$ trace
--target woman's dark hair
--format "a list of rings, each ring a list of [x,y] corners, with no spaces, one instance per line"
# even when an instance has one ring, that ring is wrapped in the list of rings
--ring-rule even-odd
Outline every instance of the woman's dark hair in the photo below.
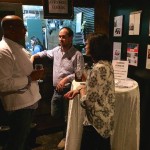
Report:
[[[43,45],[39,39],[40,38],[38,38],[34,36],[33,35],[30,39],[34,41],[34,46],[39,45],[42,47],[42,50],[46,50],[45,46]]]
[[[87,40],[87,41],[89,45],[89,52],[93,60],[96,62],[100,60],[104,60],[111,61],[112,59],[112,48],[109,40],[107,36],[108,35],[96,33],[92,33],[88,35]]]
[[[63,27],[59,30],[61,31],[62,29],[66,29],[68,31],[68,35],[69,37],[73,37],[74,35],[74,34],[71,28],[67,27]]]
[[[38,37],[32,36],[30,39],[34,41],[34,45],[41,45],[42,47],[42,45],[41,41],[37,38]]]

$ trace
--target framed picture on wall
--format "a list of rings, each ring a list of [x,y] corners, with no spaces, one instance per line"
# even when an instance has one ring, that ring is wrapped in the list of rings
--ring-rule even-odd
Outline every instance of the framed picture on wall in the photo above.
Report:
[[[71,0],[60,0],[62,1],[58,0],[43,0],[43,5],[44,15],[44,19],[73,19],[74,15],[73,17],[73,1]]]

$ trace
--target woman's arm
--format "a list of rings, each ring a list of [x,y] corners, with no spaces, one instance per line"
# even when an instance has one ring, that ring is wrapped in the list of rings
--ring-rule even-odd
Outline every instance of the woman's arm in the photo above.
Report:
[[[72,99],[77,95],[82,93],[84,96],[85,92],[85,85],[81,85],[79,86],[74,90],[72,90],[68,92],[64,95],[65,98],[71,100]],[[82,90],[82,91],[81,92],[81,90]]]

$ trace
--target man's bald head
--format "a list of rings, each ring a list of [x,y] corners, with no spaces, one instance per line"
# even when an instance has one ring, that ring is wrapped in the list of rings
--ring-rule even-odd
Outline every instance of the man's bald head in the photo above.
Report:
[[[23,20],[18,16],[14,15],[7,15],[9,16],[5,16],[1,21],[1,26],[4,37],[8,38],[14,41],[16,41],[24,39],[26,31],[25,27],[24,26]]]
[[[1,26],[3,31],[4,29],[4,31],[12,28],[16,28],[18,26],[22,25],[23,23],[22,19],[20,17],[13,15],[7,15],[9,16],[5,16],[1,21]]]

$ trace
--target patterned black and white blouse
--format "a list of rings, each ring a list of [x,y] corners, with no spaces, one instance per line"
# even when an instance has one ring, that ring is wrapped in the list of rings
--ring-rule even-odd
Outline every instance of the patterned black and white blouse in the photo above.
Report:
[[[113,118],[114,114],[115,94],[114,74],[112,64],[111,66],[111,62],[105,61],[98,61],[93,67],[87,78],[86,85],[86,92],[87,94],[83,96],[80,100],[81,102],[81,106],[85,109],[86,113],[85,122],[92,125],[97,131],[99,134],[105,138],[110,137],[113,131],[114,122]]]

